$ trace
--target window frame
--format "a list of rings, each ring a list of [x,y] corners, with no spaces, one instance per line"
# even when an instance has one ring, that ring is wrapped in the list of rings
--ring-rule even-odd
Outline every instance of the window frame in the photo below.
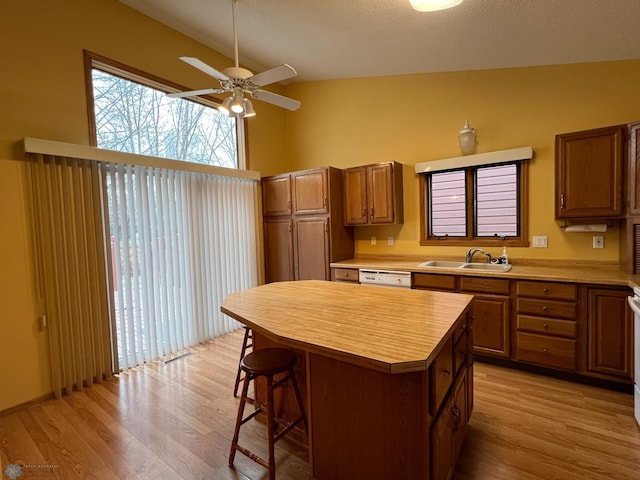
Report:
[[[419,174],[420,210],[420,246],[478,246],[487,247],[510,246],[529,246],[528,231],[528,163],[525,159],[494,164],[477,165],[451,169],[450,171],[465,171],[465,204],[467,232],[466,236],[435,236],[430,234],[429,201],[430,203],[429,178],[433,173],[443,173],[439,171]],[[477,169],[508,164],[516,164],[518,168],[517,173],[517,197],[519,225],[518,224],[519,235],[510,237],[496,237],[476,236],[475,212],[476,198],[475,185],[476,173]]]
[[[86,102],[87,100],[87,115],[90,146],[97,147],[97,133],[95,119],[95,111],[92,72],[94,68],[115,76],[167,93],[186,91],[193,89],[162,78],[87,50],[83,50]],[[249,165],[247,123],[246,119],[236,119],[236,133],[238,157],[238,170],[250,170]],[[217,108],[223,101],[212,95],[203,95],[186,99],[208,107]]]

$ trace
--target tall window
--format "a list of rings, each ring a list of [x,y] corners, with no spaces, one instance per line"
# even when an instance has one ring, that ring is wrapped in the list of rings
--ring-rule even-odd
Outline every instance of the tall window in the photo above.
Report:
[[[105,189],[108,230],[106,241],[110,247],[111,299],[113,307],[111,318],[118,349],[114,363],[125,369],[169,355],[237,328],[237,322],[221,314],[220,303],[230,293],[258,285],[258,272],[256,219],[257,172],[227,172],[215,167],[243,169],[242,123],[219,113],[213,101],[169,99],[165,92],[185,89],[88,53],[85,64],[95,145],[101,148],[207,165],[196,167],[183,162],[160,160],[127,164],[105,163],[101,165]]]
[[[179,91],[185,88],[90,53],[85,52],[85,63],[90,75],[91,92],[89,96],[90,117],[93,121],[92,129],[94,145],[100,148],[229,168],[245,168],[243,143],[239,141],[243,136],[244,123],[217,111],[217,100],[198,97],[191,99],[167,97],[165,93]]]
[[[525,162],[513,162],[498,165],[476,166],[447,171],[423,174],[421,180],[421,189],[423,200],[421,224],[421,244],[458,245],[470,244],[477,245],[523,245],[527,242],[525,209],[526,167]]]

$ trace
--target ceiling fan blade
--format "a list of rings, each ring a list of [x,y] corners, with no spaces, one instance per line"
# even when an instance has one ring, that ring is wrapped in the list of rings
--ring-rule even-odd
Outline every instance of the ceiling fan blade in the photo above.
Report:
[[[293,111],[297,110],[301,106],[301,102],[296,100],[273,93],[268,91],[262,90],[257,90],[252,93],[252,97],[265,102]]]
[[[227,76],[210,66],[198,59],[194,57],[178,57],[183,61],[205,73],[221,81],[224,81],[229,79]]]
[[[289,65],[284,64],[254,75],[248,80],[254,85],[258,87],[282,81],[296,76],[297,74],[296,70]]]
[[[219,93],[223,93],[225,91],[222,89],[214,89],[211,88],[207,89],[197,90],[181,92],[169,93],[165,96],[172,98],[178,98],[194,96],[209,94]]]

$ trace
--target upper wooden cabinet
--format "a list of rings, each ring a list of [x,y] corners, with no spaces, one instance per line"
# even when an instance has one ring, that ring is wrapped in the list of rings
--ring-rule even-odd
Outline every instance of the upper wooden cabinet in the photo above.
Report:
[[[291,215],[292,211],[291,192],[291,174],[284,174],[270,177],[263,177],[262,182],[263,208],[263,216],[280,216]]]
[[[640,217],[640,122],[636,122],[629,125],[628,154],[628,159],[627,192],[627,216]]]
[[[329,213],[328,202],[328,186],[329,182],[328,177],[329,171],[326,169],[318,169],[291,173],[293,204],[293,214],[297,215],[320,214]]]
[[[267,283],[275,281],[316,279],[330,280],[330,263],[353,257],[353,234],[352,229],[343,225],[342,217],[343,209],[342,193],[343,189],[343,176],[341,170],[330,167],[306,170],[262,178],[264,229],[265,279]]]
[[[624,191],[623,174],[625,154],[624,147],[626,125],[618,125],[599,129],[556,135],[556,219],[620,218],[623,214],[623,195]]]
[[[403,186],[402,165],[396,162],[388,162],[351,168],[344,171],[344,221],[345,225],[378,225],[403,223]]]
[[[632,293],[629,289],[621,288],[616,289],[588,288],[588,304],[586,338],[587,351],[586,372],[593,376],[601,376],[609,379],[618,377],[626,383],[632,383],[633,357],[633,315],[627,304],[627,297]]]

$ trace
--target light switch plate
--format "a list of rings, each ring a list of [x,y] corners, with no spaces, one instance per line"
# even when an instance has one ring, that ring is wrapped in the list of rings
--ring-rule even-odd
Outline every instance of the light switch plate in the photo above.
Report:
[[[536,248],[547,248],[547,236],[533,236],[533,247]]]
[[[394,245],[394,238],[391,236],[390,235],[387,239],[388,245],[390,246]]]
[[[377,237],[373,236],[371,238],[371,245],[376,245],[376,238]]]

